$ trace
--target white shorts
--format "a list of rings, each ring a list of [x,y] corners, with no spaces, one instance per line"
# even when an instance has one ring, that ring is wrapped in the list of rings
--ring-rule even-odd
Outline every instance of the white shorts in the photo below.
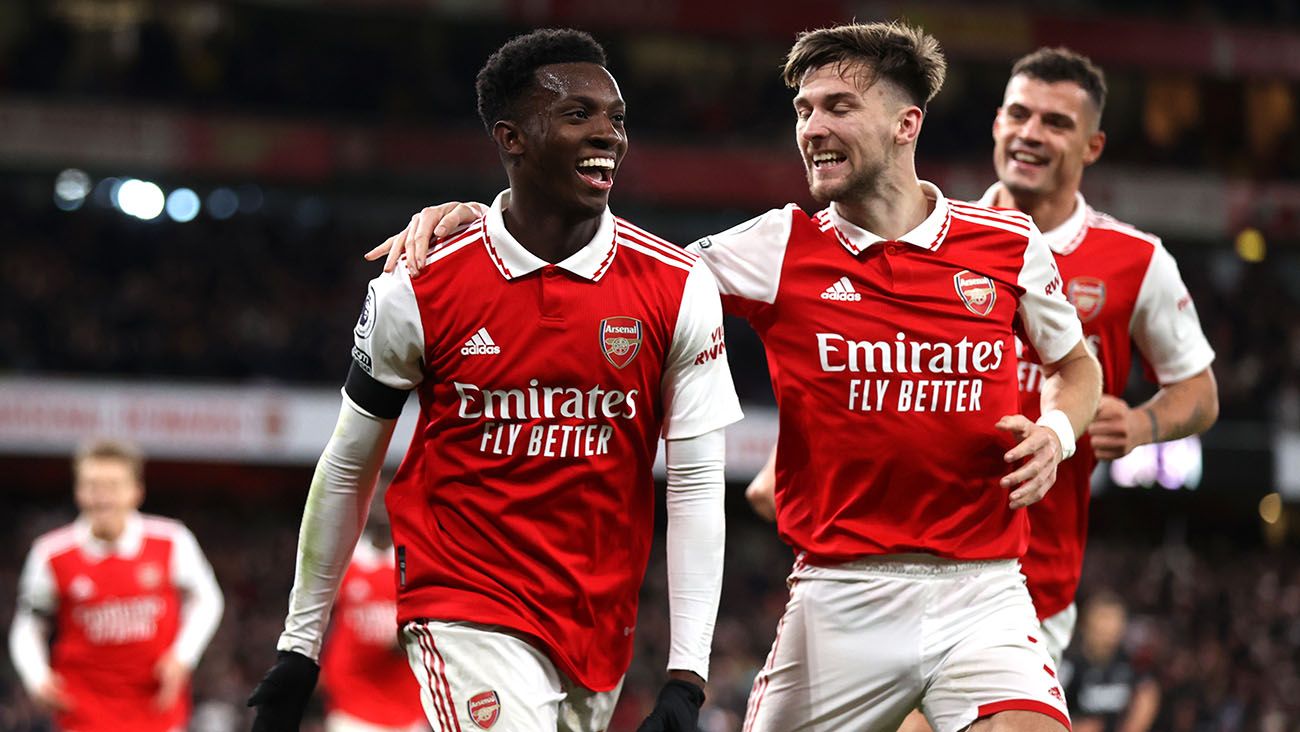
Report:
[[[1077,619],[1077,605],[1072,602],[1067,608],[1053,615],[1043,619],[1040,623],[1044,642],[1055,663],[1059,666],[1065,651],[1068,647],[1072,638]]]
[[[428,732],[428,726],[422,722],[417,724],[400,727],[382,726],[358,718],[341,711],[336,710],[330,712],[326,715],[324,727],[325,732]]]
[[[912,709],[919,706],[936,732],[957,732],[981,718],[1006,710],[1027,710],[1046,714],[1069,728],[1068,715],[1052,660],[1042,642],[1034,610],[1016,561],[954,561],[923,554],[869,558],[832,567],[813,567],[797,561],[789,580],[790,597],[767,662],[756,678],[748,704],[744,732],[793,732],[800,730],[894,732]]]
[[[491,729],[495,732],[603,732],[611,719],[622,684],[608,692],[595,692],[577,685],[559,671],[545,654],[523,639],[499,628],[460,622],[422,621],[407,623],[401,632],[410,665],[421,687],[421,699],[428,721],[436,732],[468,732]]]

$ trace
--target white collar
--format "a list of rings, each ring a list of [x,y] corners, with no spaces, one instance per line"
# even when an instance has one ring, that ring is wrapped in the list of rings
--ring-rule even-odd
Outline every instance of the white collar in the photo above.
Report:
[[[926,198],[934,202],[934,208],[918,226],[897,239],[922,249],[934,251],[940,247],[950,225],[950,213],[947,201],[940,190],[933,184],[927,181],[920,181],[920,186]],[[840,243],[855,257],[873,245],[887,240],[848,220],[839,214],[834,203],[828,207],[830,224],[835,228]]]
[[[92,533],[89,520],[79,516],[74,523],[78,547],[90,558],[97,560],[115,555],[127,559],[133,558],[139,554],[143,543],[143,519],[136,510],[127,515],[123,531],[115,541],[106,541],[97,537]]]
[[[1087,228],[1088,213],[1090,209],[1081,193],[1076,190],[1074,210],[1068,218],[1052,230],[1041,232],[1044,240],[1055,254],[1067,255],[1074,251],[1082,242]],[[1003,189],[1000,182],[990,186],[978,201],[980,205],[993,206],[998,193]]]
[[[542,268],[549,264],[526,249],[506,228],[503,217],[503,210],[509,206],[510,192],[509,188],[498,195],[487,212],[485,222],[485,245],[494,263],[503,276],[508,280],[523,276]],[[602,214],[599,227],[591,241],[565,259],[554,265],[588,280],[599,281],[613,260],[617,247],[615,234],[616,224],[614,217],[607,207]]]

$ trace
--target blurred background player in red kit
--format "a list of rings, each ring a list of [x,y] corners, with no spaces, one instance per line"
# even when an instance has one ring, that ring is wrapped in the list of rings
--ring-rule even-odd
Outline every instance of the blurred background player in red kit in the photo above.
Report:
[[[21,574],[17,609],[9,635],[10,654],[28,693],[67,732],[178,732],[186,728],[191,708],[189,678],[221,618],[224,602],[211,568],[190,531],[178,521],[137,512],[144,497],[143,456],[133,445],[109,440],[89,442],[74,456],[74,497],[80,513],[75,522],[40,536],[33,544]]]
[[[380,494],[372,503],[367,522],[342,582],[333,612],[333,623],[322,652],[321,665],[321,683],[327,712],[325,723],[326,732],[423,732],[429,730],[420,701],[420,688],[411,671],[396,629],[396,589],[394,581],[396,566],[390,525]]]

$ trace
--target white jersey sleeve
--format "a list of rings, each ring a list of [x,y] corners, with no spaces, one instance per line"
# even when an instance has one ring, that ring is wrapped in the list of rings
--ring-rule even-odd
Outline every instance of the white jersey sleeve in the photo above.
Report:
[[[1075,309],[1064,296],[1063,284],[1052,253],[1042,235],[1032,222],[1027,222],[1030,229],[1018,282],[1024,293],[1020,299],[1018,311],[1025,333],[1043,363],[1050,364],[1064,358],[1083,337],[1082,327]]]
[[[18,602],[9,634],[9,652],[23,685],[31,693],[45,683],[50,674],[48,654],[48,632],[49,618],[57,609],[57,586],[48,561],[48,552],[39,540],[29,552],[19,579]]]
[[[370,282],[362,312],[354,331],[353,358],[364,371],[381,384],[396,389],[408,391],[416,387],[423,379],[423,365],[425,341],[421,315],[409,274],[405,268],[399,267],[395,272],[382,274]]]
[[[1134,342],[1152,368],[1160,385],[1179,382],[1196,375],[1210,366],[1216,356],[1202,330],[1196,310],[1173,257],[1162,245],[1157,243],[1138,293],[1130,329]]]
[[[725,295],[770,305],[776,299],[785,252],[791,234],[795,203],[780,209],[774,209],[725,231],[699,240],[688,246],[688,250],[701,255],[716,279],[719,293]]]
[[[665,405],[662,433],[665,440],[673,440],[689,438],[722,428],[741,419],[742,415],[728,365],[722,322],[722,310],[714,277],[702,262],[696,261],[687,277],[660,389]]]
[[[179,632],[171,650],[177,659],[193,670],[218,627],[224,608],[224,599],[211,567],[202,552],[197,541],[188,528],[180,526],[173,539],[172,566],[172,580],[175,586],[182,590],[185,596],[181,614]]]

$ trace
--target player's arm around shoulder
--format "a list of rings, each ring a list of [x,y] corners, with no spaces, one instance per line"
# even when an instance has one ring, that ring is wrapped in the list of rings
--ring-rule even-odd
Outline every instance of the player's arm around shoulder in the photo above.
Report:
[[[687,250],[700,255],[716,279],[719,292],[724,296],[731,296],[771,304],[775,299],[782,266],[796,216],[807,217],[794,203],[780,209],[774,209],[719,233],[704,237],[687,246]]]
[[[386,255],[384,272],[395,271],[399,259],[405,254],[407,272],[413,276],[423,269],[429,252],[437,239],[453,235],[485,216],[488,209],[487,205],[477,202],[457,202],[453,201],[424,208],[412,216],[405,228],[365,254],[366,259],[372,261]]]

